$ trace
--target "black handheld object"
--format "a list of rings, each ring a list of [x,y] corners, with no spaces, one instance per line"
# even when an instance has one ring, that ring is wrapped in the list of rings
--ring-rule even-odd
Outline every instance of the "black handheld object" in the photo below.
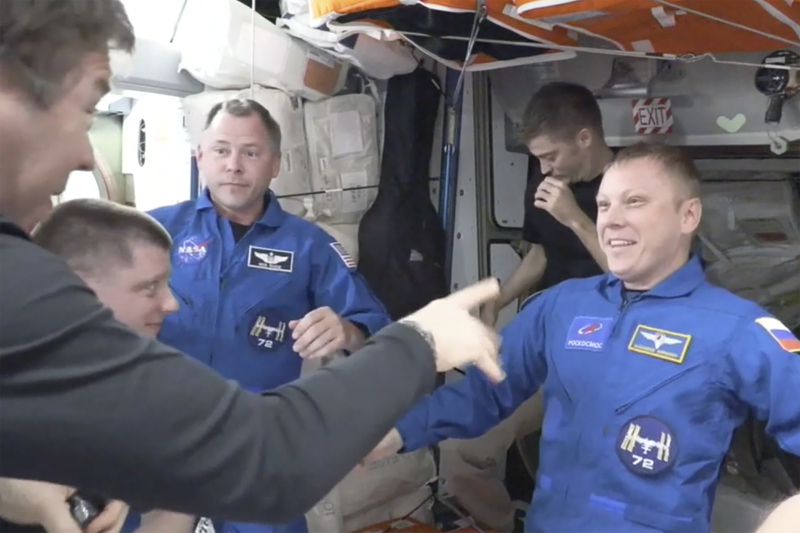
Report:
[[[104,510],[106,503],[106,499],[98,495],[79,491],[72,494],[67,500],[71,515],[83,530]]]
[[[72,516],[81,528],[85,530],[95,517],[96,518],[104,509],[107,502],[105,498],[84,492],[76,492],[65,500],[69,508]],[[0,517],[0,533],[44,533],[45,531],[43,527],[39,525],[24,526],[7,521]]]
[[[791,50],[780,50],[770,54],[762,60],[763,66],[758,69],[755,76],[755,87],[763,94],[770,98],[768,108],[765,115],[765,123],[779,123],[782,115],[783,102],[797,93],[800,88],[798,84],[797,73],[791,70],[770,68],[770,65],[795,66],[800,66],[800,56]]]

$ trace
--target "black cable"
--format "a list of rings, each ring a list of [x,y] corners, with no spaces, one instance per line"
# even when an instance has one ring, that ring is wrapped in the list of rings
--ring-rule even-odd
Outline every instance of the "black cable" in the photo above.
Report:
[[[411,516],[424,505],[431,500],[435,499],[435,494],[431,485],[433,482],[425,484],[431,488],[431,494],[416,506],[409,512],[396,520],[392,520],[392,523],[399,521],[406,520],[410,519]],[[389,533],[392,529],[392,524],[391,523],[388,527],[380,532],[382,533]]]
[[[340,188],[333,189],[328,191],[324,190],[311,191],[300,193],[276,195],[277,199],[311,196],[332,193],[353,191],[379,188],[379,185],[365,185],[363,186],[359,186]],[[427,179],[430,182],[435,182],[441,179],[438,177],[431,177]]]

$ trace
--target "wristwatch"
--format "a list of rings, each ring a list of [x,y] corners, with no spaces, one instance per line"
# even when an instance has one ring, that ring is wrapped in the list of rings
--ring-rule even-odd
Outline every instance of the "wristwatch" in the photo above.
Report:
[[[74,519],[83,530],[103,511],[106,503],[104,499],[98,495],[76,492],[67,499],[71,514]]]
[[[401,320],[398,322],[405,325],[415,330],[425,341],[429,346],[433,354],[435,354],[436,350],[434,338],[432,334],[427,330],[423,328],[416,322],[412,320]]]

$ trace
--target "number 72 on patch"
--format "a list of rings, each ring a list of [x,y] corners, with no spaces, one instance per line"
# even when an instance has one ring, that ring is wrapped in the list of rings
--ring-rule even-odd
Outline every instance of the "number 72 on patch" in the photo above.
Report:
[[[652,459],[648,459],[638,455],[632,455],[633,461],[633,466],[639,466],[642,468],[649,470],[654,470],[654,462]]]

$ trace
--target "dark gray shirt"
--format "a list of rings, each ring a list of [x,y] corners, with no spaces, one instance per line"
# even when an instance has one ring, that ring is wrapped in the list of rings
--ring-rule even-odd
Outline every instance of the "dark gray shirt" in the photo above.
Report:
[[[407,410],[434,386],[435,366],[431,350],[419,334],[405,325],[391,324],[350,357],[262,397],[248,394],[202,365],[164,345],[138,335],[114,320],[111,313],[61,260],[27,240],[17,227],[0,220],[0,476],[46,480],[96,491],[143,509],[155,507],[255,522],[281,522],[297,517],[317,502],[367,454]]]

